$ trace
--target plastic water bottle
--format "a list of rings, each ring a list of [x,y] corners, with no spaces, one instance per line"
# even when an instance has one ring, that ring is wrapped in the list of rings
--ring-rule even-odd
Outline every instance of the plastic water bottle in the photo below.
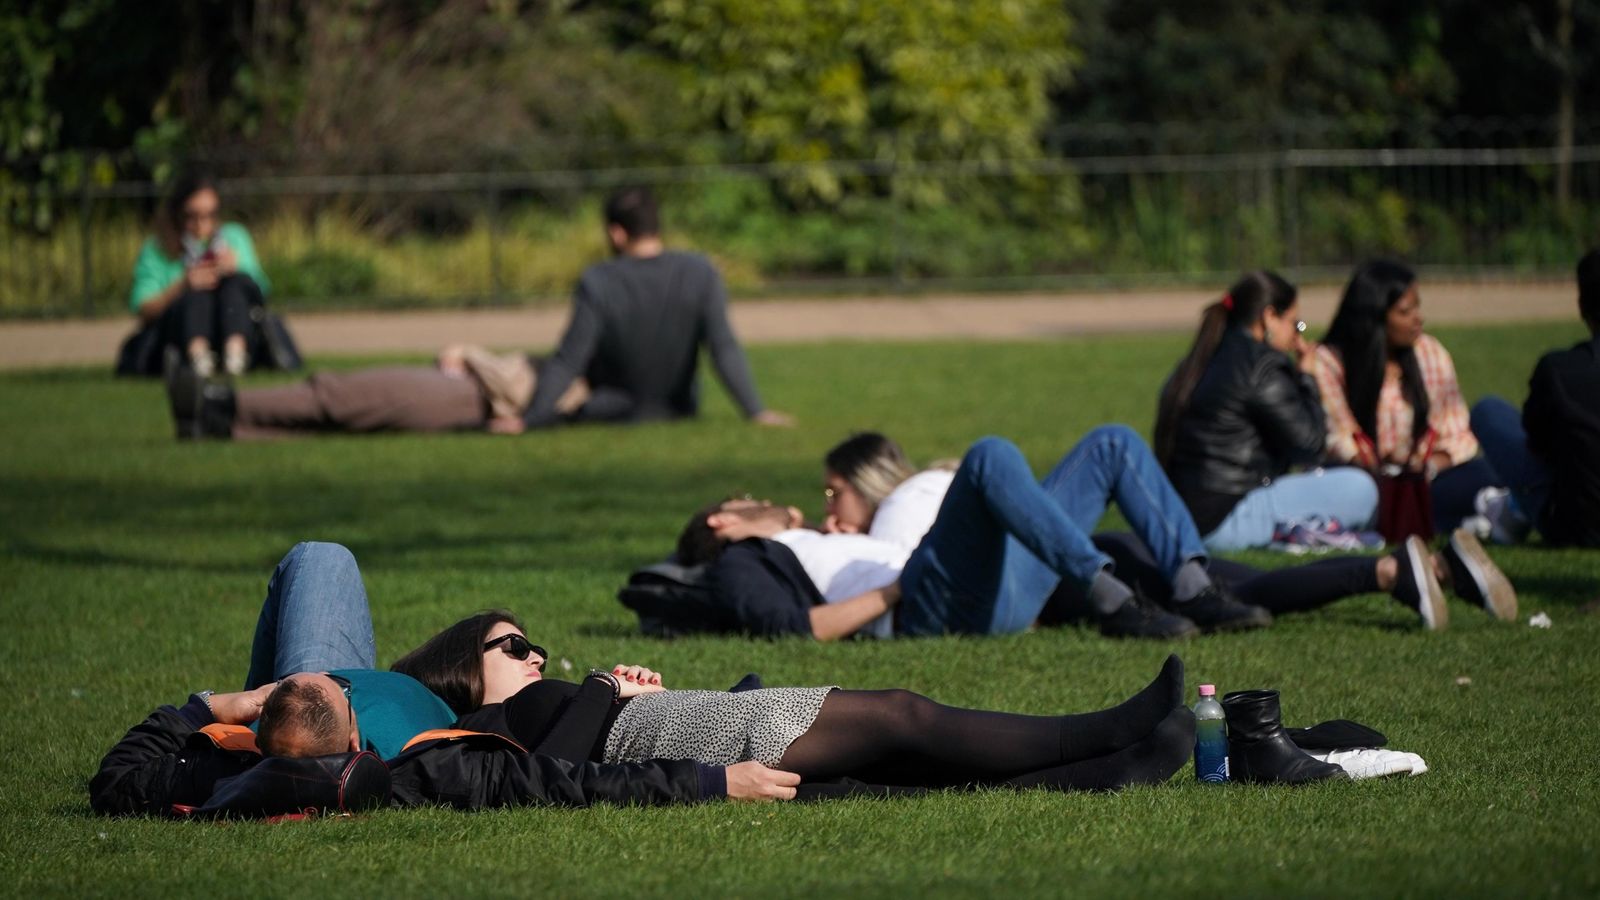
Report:
[[[1196,740],[1194,754],[1194,766],[1197,780],[1210,783],[1224,783],[1229,780],[1228,745],[1225,729],[1224,712],[1215,696],[1216,690],[1213,684],[1200,684],[1199,689],[1199,700],[1193,708],[1196,720]]]

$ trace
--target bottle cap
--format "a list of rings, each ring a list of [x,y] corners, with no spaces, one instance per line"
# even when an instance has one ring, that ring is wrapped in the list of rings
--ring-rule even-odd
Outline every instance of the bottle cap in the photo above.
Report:
[[[1199,687],[1199,696],[1206,697],[1214,696],[1216,692],[1215,686],[1212,684],[1201,684]]]

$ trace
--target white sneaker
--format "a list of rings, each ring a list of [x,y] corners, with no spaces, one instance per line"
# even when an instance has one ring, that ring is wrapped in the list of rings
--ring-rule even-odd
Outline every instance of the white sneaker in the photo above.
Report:
[[[1480,539],[1487,539],[1496,544],[1505,545],[1514,545],[1525,539],[1531,529],[1531,524],[1516,507],[1510,491],[1500,487],[1486,487],[1479,491],[1474,501],[1474,507],[1489,526],[1486,534],[1480,530],[1481,525],[1472,529]]]
[[[224,367],[228,375],[235,377],[243,375],[248,365],[249,360],[247,352],[242,349],[236,350],[230,349],[225,352]]]

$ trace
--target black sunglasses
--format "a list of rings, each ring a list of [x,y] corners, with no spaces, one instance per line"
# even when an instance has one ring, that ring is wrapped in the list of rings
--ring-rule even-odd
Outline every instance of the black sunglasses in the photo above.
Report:
[[[486,652],[498,645],[504,654],[519,661],[527,659],[530,653],[536,654],[541,658],[538,668],[542,673],[549,658],[548,652],[545,648],[533,644],[520,634],[510,633],[484,643],[483,650]]]
[[[352,693],[352,683],[346,678],[342,676],[330,673],[325,673],[327,678],[334,682],[341,690],[347,702],[349,713],[349,717],[353,723],[355,717]]]

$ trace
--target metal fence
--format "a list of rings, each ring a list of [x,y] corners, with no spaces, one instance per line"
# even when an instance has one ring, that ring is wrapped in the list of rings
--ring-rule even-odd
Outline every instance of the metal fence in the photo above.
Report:
[[[582,266],[604,253],[596,211],[600,198],[620,184],[651,184],[661,192],[669,242],[689,242],[719,257],[737,293],[1021,289],[1218,281],[1250,267],[1272,266],[1300,279],[1339,278],[1356,259],[1373,254],[1397,255],[1427,271],[1479,277],[1565,277],[1581,251],[1600,241],[1600,136],[1582,132],[1571,146],[1472,146],[1471,132],[1445,146],[1318,147],[1310,142],[1332,139],[1306,130],[1194,140],[1182,128],[1052,134],[1039,158],[971,161],[924,159],[911,152],[880,159],[794,164],[728,162],[619,168],[517,167],[345,174],[242,174],[221,181],[228,212],[251,227],[279,302],[296,307],[525,303],[562,296]],[[129,273],[159,189],[143,179],[95,184],[86,178],[70,196],[56,196],[54,225],[44,230],[6,224],[0,263],[0,315],[103,315],[125,310]]]

